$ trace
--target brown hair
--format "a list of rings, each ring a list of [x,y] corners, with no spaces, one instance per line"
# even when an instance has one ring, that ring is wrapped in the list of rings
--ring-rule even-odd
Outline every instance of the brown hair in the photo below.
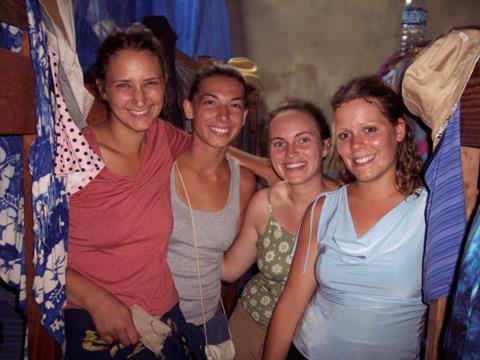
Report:
[[[320,138],[323,140],[331,139],[331,133],[330,128],[322,111],[319,107],[312,103],[308,101],[301,99],[293,98],[288,99],[271,112],[268,115],[265,122],[267,138],[267,144],[270,130],[270,126],[273,119],[281,113],[286,111],[293,110],[301,112],[309,116],[314,122],[320,134]]]
[[[107,69],[110,63],[112,57],[122,50],[147,51],[157,58],[160,64],[162,73],[162,77],[165,87],[165,105],[162,111],[162,116],[167,111],[166,107],[172,97],[171,91],[166,84],[166,74],[167,68],[163,50],[160,42],[148,28],[142,24],[136,23],[125,29],[116,29],[104,40],[100,47],[96,61],[93,67],[92,72],[94,79],[104,81]]]
[[[242,85],[244,92],[243,97],[245,102],[248,94],[247,90],[247,85],[241,73],[231,65],[224,64],[218,63],[214,63],[201,68],[197,71],[190,87],[188,98],[189,101],[193,101],[194,96],[198,93],[201,83],[205,80],[209,78],[217,76],[229,78],[236,80]]]
[[[365,77],[355,78],[339,88],[331,100],[331,104],[334,111],[338,109],[344,103],[357,99],[363,99],[368,102],[377,104],[380,110],[390,123],[392,127],[397,126],[400,118],[403,118],[406,110],[401,98],[377,76],[367,76]],[[397,151],[396,174],[396,184],[398,189],[402,194],[407,195],[413,194],[422,183],[421,171],[422,167],[422,162],[420,157],[416,150],[414,139],[414,134],[409,124],[405,120],[405,138],[398,144]],[[336,153],[336,165],[338,169],[339,179],[344,183],[350,183],[356,179],[345,166]]]

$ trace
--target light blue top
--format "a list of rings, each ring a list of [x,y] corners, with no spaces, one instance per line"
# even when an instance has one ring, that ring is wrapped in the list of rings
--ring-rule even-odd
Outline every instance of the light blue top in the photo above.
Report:
[[[357,238],[348,204],[347,185],[336,191],[326,194],[319,222],[318,232],[319,254],[314,269],[319,286],[311,301],[297,330],[294,340],[295,345],[303,355],[310,359],[418,359],[426,307],[422,302],[422,262],[425,233],[425,206],[428,193],[423,189],[418,189],[419,195],[411,195],[386,214],[363,236]]]

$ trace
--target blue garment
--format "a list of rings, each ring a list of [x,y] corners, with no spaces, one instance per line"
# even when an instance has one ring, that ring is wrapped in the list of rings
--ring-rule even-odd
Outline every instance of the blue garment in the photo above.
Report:
[[[419,356],[426,307],[421,301],[422,257],[424,244],[425,222],[424,214],[427,195],[425,189],[419,189],[419,195],[411,195],[388,212],[365,234],[357,238],[348,203],[347,185],[336,191],[325,194],[325,199],[320,217],[317,235],[319,254],[314,269],[319,286],[306,311],[295,335],[294,344],[305,357],[312,359],[413,359]]]
[[[66,299],[65,286],[67,229],[68,219],[67,199],[64,182],[54,175],[54,155],[56,146],[54,132],[54,123],[51,97],[53,97],[52,80],[48,58],[46,33],[43,31],[40,8],[38,0],[26,0],[29,24],[29,30],[30,50],[35,79],[35,112],[37,135],[36,139],[31,148],[29,163],[33,183],[32,191],[34,229],[34,254],[35,274],[33,286],[35,300],[39,305],[42,323],[48,332],[59,344],[64,345],[64,330],[63,309]]]
[[[170,335],[165,339],[161,353],[158,357],[141,343],[127,346],[123,346],[120,342],[116,341],[111,344],[107,344],[100,339],[96,330],[95,325],[90,315],[87,311],[79,309],[65,309],[67,341],[67,347],[65,358],[69,360],[148,360],[162,359],[201,360],[206,359],[205,352],[205,343],[201,330],[191,323],[187,323],[178,305],[178,303],[162,316],[160,320],[171,327],[172,331]]]
[[[0,136],[0,279],[19,292],[19,305],[23,310],[26,306],[26,275],[24,249],[24,200],[23,191],[22,136]],[[0,22],[0,47],[15,52],[20,52],[23,35],[23,31],[17,27]]]
[[[84,72],[88,71],[95,61],[98,49],[102,41],[116,26],[124,28],[136,22],[141,22],[145,16],[161,15],[166,17],[172,28],[176,32],[177,40],[176,44],[178,48],[193,59],[201,55],[208,55],[221,60],[229,60],[232,55],[227,9],[225,0],[184,0],[180,1],[170,0],[144,0],[140,1],[128,0],[121,1],[115,0],[74,0],[74,11],[77,47],[80,62]]]
[[[457,359],[480,359],[480,295],[479,291],[480,285],[480,210],[478,208],[468,237],[455,291],[453,298],[453,304],[450,318],[447,322],[447,328],[445,342],[446,356],[445,358],[454,360]]]
[[[429,304],[436,299],[449,296],[458,260],[460,248],[465,235],[466,224],[465,201],[461,163],[460,140],[460,110],[458,105],[437,148],[426,171],[425,180],[429,193],[426,211],[427,226],[424,262],[424,301]]]

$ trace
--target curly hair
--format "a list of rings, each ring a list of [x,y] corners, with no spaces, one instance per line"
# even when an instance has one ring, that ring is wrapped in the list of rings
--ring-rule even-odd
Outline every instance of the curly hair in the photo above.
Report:
[[[343,104],[356,99],[363,99],[368,102],[377,104],[382,113],[393,127],[397,126],[401,117],[403,120],[406,110],[401,97],[390,88],[377,76],[367,76],[365,77],[355,78],[339,88],[331,100],[331,105],[334,112]],[[422,161],[415,147],[413,130],[405,120],[405,134],[404,139],[397,145],[396,162],[396,185],[401,194],[408,195],[415,193],[418,188],[423,185],[422,176]],[[354,175],[348,170],[341,159],[336,155],[335,164],[337,168],[339,176],[339,180],[346,184],[355,181]]]

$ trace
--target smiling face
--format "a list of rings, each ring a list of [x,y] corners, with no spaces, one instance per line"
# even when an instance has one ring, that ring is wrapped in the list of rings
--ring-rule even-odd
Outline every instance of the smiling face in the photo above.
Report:
[[[97,85],[104,99],[108,101],[111,110],[110,117],[113,126],[120,125],[127,129],[137,132],[146,131],[159,116],[164,102],[165,86],[163,75],[163,70],[157,58],[147,51],[122,50],[111,57],[106,69],[105,81],[98,80]]]
[[[202,80],[198,90],[195,94],[192,101],[184,100],[184,109],[186,117],[193,121],[193,141],[199,141],[215,148],[226,148],[237,136],[241,128],[245,121],[248,111],[245,102],[244,86],[235,79],[225,76],[213,76]]]
[[[398,119],[398,124],[394,127],[380,110],[379,105],[374,101],[360,98],[343,103],[335,110],[334,117],[336,148],[340,157],[347,169],[351,172],[358,182],[370,182],[380,180],[396,181],[397,147],[399,142],[403,141],[405,134],[405,123],[402,118]]]
[[[288,110],[278,113],[271,121],[269,127],[269,149],[270,159],[275,170],[279,176],[290,184],[301,184],[307,182],[315,176],[321,175],[323,158],[328,154],[329,146],[329,140],[322,140],[320,132],[317,126],[312,118],[304,112],[296,110]]]

